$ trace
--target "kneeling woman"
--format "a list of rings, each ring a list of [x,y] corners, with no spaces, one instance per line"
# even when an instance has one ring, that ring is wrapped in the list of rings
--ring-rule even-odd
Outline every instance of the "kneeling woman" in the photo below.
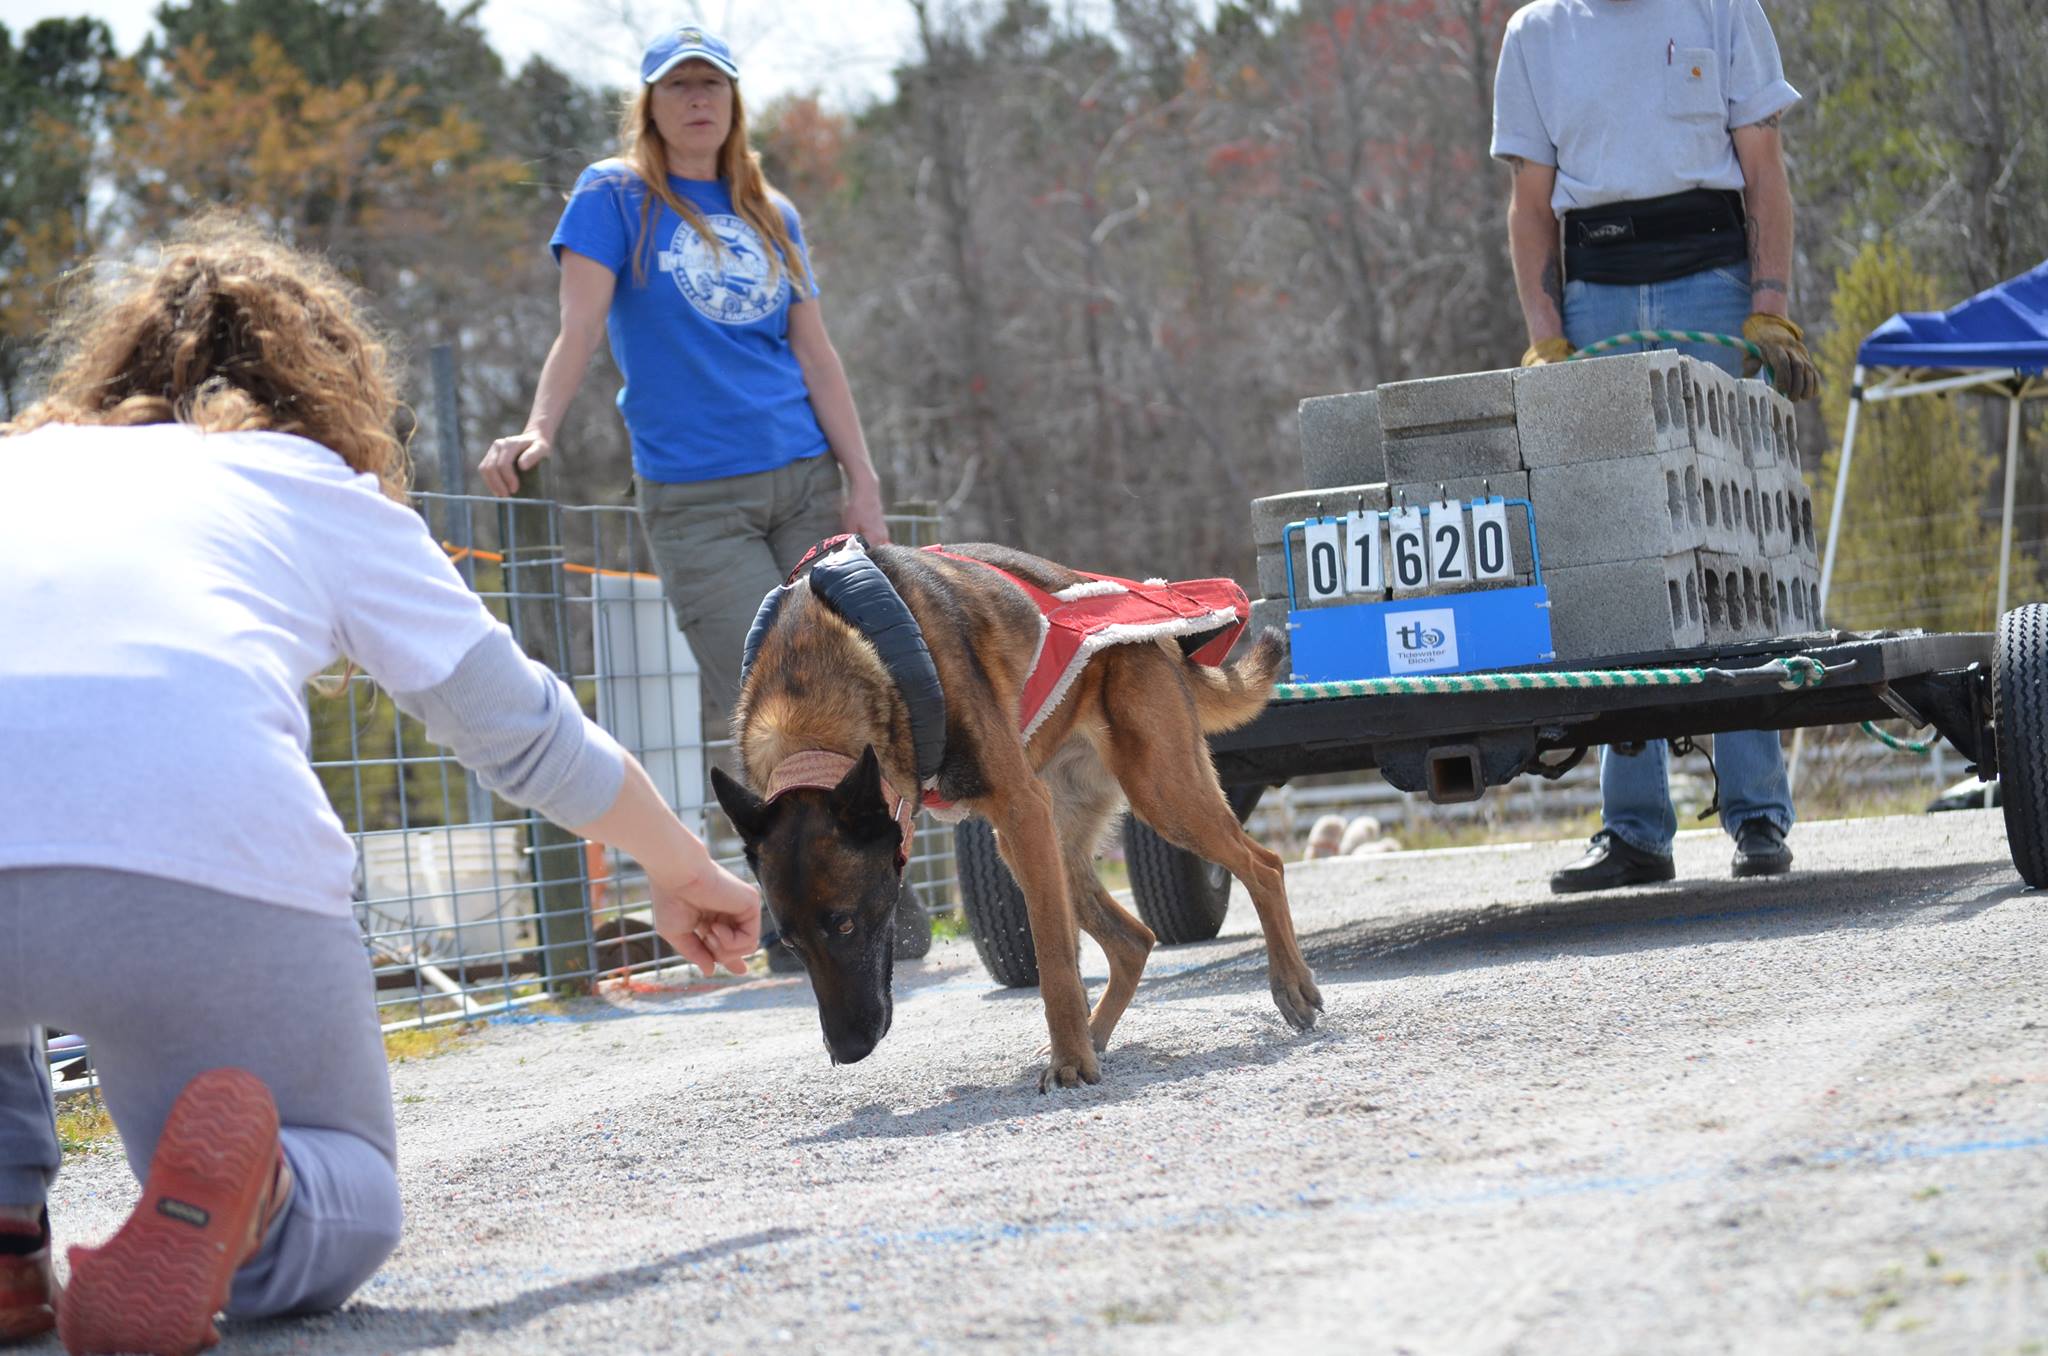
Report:
[[[0,433],[0,889],[0,1342],[57,1328],[70,1352],[194,1352],[209,1341],[215,1312],[261,1318],[337,1307],[381,1265],[399,1239],[400,1211],[388,1076],[365,955],[350,908],[354,849],[308,764],[307,680],[346,655],[499,794],[632,855],[648,869],[658,931],[699,966],[739,962],[756,944],[758,902],[665,807],[642,768],[584,716],[566,685],[519,652],[403,502],[406,466],[385,352],[343,282],[324,266],[226,220],[200,225],[145,266],[107,270],[61,334],[47,396]],[[70,1283],[60,1296],[52,1285],[45,1194],[60,1165],[48,1074],[33,1037],[45,1025],[84,1033],[143,1199],[104,1246],[72,1249]],[[93,532],[63,511],[90,485]]]

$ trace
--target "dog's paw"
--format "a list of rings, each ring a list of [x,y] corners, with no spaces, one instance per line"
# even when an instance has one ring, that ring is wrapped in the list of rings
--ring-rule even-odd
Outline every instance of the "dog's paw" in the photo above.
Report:
[[[1071,1059],[1054,1058],[1040,1074],[1039,1092],[1044,1095],[1054,1085],[1070,1088],[1084,1083],[1092,1085],[1100,1081],[1099,1062],[1091,1048],[1082,1057]]]
[[[1307,1031],[1314,1027],[1323,1008],[1323,1000],[1312,978],[1305,974],[1299,979],[1289,979],[1276,976],[1271,980],[1271,990],[1276,1006],[1285,1020],[1297,1031]]]

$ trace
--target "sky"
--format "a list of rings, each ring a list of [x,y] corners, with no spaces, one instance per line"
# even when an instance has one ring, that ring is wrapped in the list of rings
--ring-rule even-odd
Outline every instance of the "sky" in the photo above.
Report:
[[[672,4],[644,0],[485,0],[479,18],[489,41],[514,71],[537,51],[582,80],[620,86],[633,76],[645,40],[673,23],[696,22],[722,34],[733,45],[749,100],[756,106],[789,92],[817,92],[835,107],[848,110],[892,92],[891,72],[914,42],[914,21],[908,0],[679,0]],[[155,26],[152,14],[162,0],[5,0],[5,23],[17,33],[42,18],[86,14],[107,22],[121,51],[132,51]]]

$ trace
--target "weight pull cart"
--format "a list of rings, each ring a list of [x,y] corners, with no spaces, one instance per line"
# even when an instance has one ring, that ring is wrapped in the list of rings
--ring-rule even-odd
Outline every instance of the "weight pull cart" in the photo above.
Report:
[[[1996,633],[1820,632],[1753,643],[1619,656],[1590,671],[1553,663],[1500,672],[1281,686],[1273,703],[1250,725],[1210,740],[1220,780],[1242,822],[1265,791],[1300,775],[1378,769],[1393,786],[1443,804],[1471,801],[1526,774],[1556,779],[1598,745],[1702,736],[1737,730],[1823,727],[1898,718],[1947,738],[1985,782],[1998,777],[2013,863],[2028,886],[2048,886],[2048,606],[2035,604],[2006,612]],[[1164,945],[1209,940],[1221,929],[1232,883],[1228,873],[1161,839],[1133,816],[1123,830],[1134,905]],[[962,904],[991,977],[1010,987],[1036,983],[1036,965],[1021,895],[996,852],[987,823],[969,819],[955,829]]]
[[[2012,860],[2028,886],[2048,887],[2048,605],[2026,605],[2003,614],[1996,634],[1820,630],[1772,639],[1625,654],[1569,664],[1555,660],[1532,503],[1487,494],[1471,501],[1315,518],[1287,524],[1290,647],[1296,681],[1277,686],[1273,702],[1251,725],[1209,740],[1220,781],[1242,823],[1266,790],[1303,775],[1376,769],[1395,787],[1442,804],[1468,802],[1525,774],[1557,779],[1596,746],[1692,738],[1739,730],[1780,730],[1855,724],[1898,746],[1867,723],[1896,717],[1950,741],[1981,781],[1999,780]],[[1166,842],[1133,815],[1122,830],[1134,905],[1163,944],[1209,940],[1221,930],[1231,889],[1229,873]],[[996,851],[992,828],[977,818],[956,826],[956,860],[964,909],[984,966],[1004,986],[1035,985],[1038,973],[1023,898]],[[1468,583],[1499,582],[1502,587],[1414,597],[1414,551],[1469,510],[1475,527]],[[1530,576],[1525,583],[1484,535],[1512,507],[1527,512]],[[1333,572],[1354,570],[1380,601],[1303,608],[1297,584],[1325,603],[1344,591]],[[1413,659],[1446,639],[1450,635],[1448,671],[1424,672]],[[1307,580],[1296,579],[1295,535],[1303,540]]]

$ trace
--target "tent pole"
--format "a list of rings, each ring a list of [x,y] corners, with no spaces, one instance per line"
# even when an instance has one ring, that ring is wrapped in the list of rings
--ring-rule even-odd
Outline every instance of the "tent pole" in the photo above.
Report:
[[[2016,479],[2021,421],[2021,388],[2016,384],[2010,395],[2004,488],[1997,609],[1994,619],[1994,629],[2007,610],[2008,606]]]
[[[1826,615],[1833,571],[1838,552],[1847,483],[1863,399],[1863,391],[1866,369],[1860,362],[1853,369],[1851,395],[1846,420],[1844,440],[1830,512],[1826,547],[1819,585],[1822,615]]]

